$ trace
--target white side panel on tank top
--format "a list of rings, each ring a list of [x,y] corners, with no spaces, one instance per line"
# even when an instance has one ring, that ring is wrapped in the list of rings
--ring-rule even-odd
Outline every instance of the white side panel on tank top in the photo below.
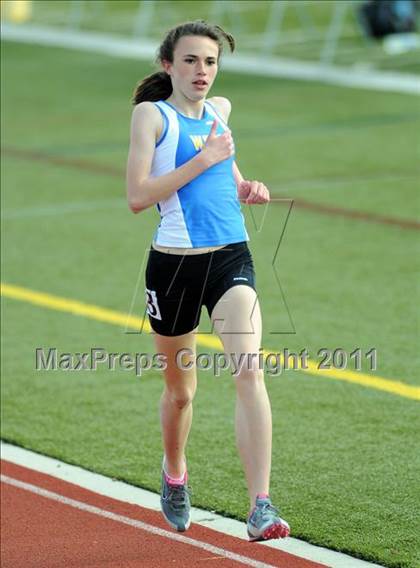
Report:
[[[162,219],[157,232],[156,239],[157,244],[163,246],[174,246],[190,248],[192,244],[186,225],[181,205],[176,191],[169,198],[159,203],[160,210]],[[155,150],[151,171],[151,176],[156,177],[164,175],[173,171],[176,169],[176,156],[179,138],[179,125],[176,112],[170,107],[159,102],[155,102],[168,118],[168,130],[162,142]]]

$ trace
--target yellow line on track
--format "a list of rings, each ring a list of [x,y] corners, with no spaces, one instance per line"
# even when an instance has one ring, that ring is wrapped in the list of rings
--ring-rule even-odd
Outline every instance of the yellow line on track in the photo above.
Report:
[[[143,330],[147,333],[151,331],[149,322],[140,317],[127,314],[78,301],[49,294],[10,284],[1,283],[1,295],[10,298],[54,310],[86,317],[94,320],[121,326],[127,329]],[[308,368],[301,370],[308,374],[352,383],[415,400],[420,400],[420,388],[405,383],[355,371],[334,369],[328,370],[324,369],[320,370],[313,361],[308,360]],[[197,343],[202,346],[217,350],[222,350],[222,344],[218,338],[205,334],[197,334]],[[264,354],[269,354],[270,350],[264,350]]]

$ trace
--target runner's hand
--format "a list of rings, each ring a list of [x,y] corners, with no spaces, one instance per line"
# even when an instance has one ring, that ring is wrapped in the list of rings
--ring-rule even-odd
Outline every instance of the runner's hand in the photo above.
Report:
[[[216,118],[213,123],[202,152],[205,157],[209,167],[231,157],[234,153],[234,145],[232,136],[230,131],[227,131],[220,135],[216,134],[218,123]]]
[[[253,181],[243,180],[240,184],[238,194],[239,199],[247,204],[261,204],[266,203],[270,201],[270,196],[269,191],[266,186],[262,183],[257,181]]]

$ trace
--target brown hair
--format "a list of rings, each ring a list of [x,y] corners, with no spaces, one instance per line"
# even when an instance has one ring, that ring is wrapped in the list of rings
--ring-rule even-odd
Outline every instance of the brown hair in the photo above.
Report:
[[[227,40],[231,53],[235,48],[235,41],[232,35],[228,34],[219,26],[209,24],[203,20],[195,20],[197,21],[183,23],[171,29],[166,35],[158,50],[156,62],[160,63],[165,60],[173,63],[173,58],[174,50],[179,39],[184,36],[201,36],[208,37],[217,42],[219,49],[218,61],[223,51],[223,41]],[[133,104],[136,105],[143,101],[155,101],[168,99],[172,92],[172,84],[170,76],[164,71],[160,71],[152,74],[146,77],[136,86],[132,100]]]

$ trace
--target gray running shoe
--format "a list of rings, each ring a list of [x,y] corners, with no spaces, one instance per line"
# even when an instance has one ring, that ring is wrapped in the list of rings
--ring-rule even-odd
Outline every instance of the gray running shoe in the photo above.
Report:
[[[271,505],[271,500],[268,498],[257,498],[255,507],[248,517],[247,526],[248,537],[250,541],[258,541],[279,538],[286,538],[290,533],[290,528],[287,522],[280,517],[277,509]]]
[[[180,485],[170,484],[166,481],[165,475],[163,469],[162,470],[161,499],[160,497],[162,511],[163,515],[168,523],[175,529],[180,532],[186,531],[189,527],[191,522],[190,511],[191,506],[190,501],[190,496],[191,492],[187,485],[188,477],[186,473],[185,484]]]

